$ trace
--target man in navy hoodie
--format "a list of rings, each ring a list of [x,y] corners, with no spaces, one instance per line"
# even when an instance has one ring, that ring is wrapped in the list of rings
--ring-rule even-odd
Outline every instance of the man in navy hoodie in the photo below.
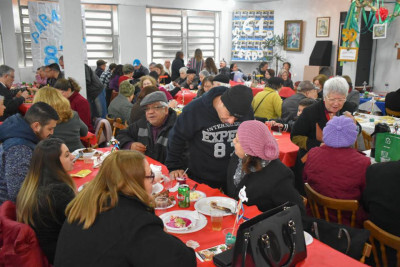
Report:
[[[235,137],[238,127],[242,121],[254,119],[254,116],[251,104],[253,97],[251,88],[242,85],[238,85],[231,88],[222,87],[215,87],[209,91],[200,98],[193,101],[184,107],[183,111],[178,117],[176,122],[169,135],[167,158],[165,163],[169,170],[171,178],[182,177],[185,169],[189,168],[188,174],[190,178],[200,183],[204,183],[215,188],[225,188],[226,181],[227,169],[231,155],[234,150],[232,141]],[[187,153],[187,160],[184,158]]]
[[[0,205],[7,200],[16,201],[16,197],[28,171],[34,148],[39,141],[47,138],[52,134],[59,117],[56,111],[49,105],[43,102],[37,102],[26,113],[25,118],[18,114],[14,115],[5,120],[0,127],[0,158]]]

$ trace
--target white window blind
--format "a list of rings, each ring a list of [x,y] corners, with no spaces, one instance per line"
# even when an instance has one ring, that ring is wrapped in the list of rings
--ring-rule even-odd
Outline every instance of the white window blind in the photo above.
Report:
[[[83,4],[85,15],[85,21],[86,41],[88,64],[91,66],[96,66],[96,61],[99,59],[103,59],[110,63],[118,61],[118,47],[117,43],[118,39],[118,30],[117,7],[116,5],[97,5]],[[30,31],[28,6],[20,4],[19,7],[20,26],[21,30],[23,58],[19,61],[25,66],[32,66],[31,40]]]
[[[151,8],[147,8],[147,31],[148,53],[148,62],[154,62],[161,63],[166,59],[174,59],[177,51],[183,51],[186,63],[188,58],[193,57],[195,49],[200,48],[203,52],[203,57],[212,57],[215,59],[219,59],[219,31],[220,13],[211,11],[201,11],[173,9]]]

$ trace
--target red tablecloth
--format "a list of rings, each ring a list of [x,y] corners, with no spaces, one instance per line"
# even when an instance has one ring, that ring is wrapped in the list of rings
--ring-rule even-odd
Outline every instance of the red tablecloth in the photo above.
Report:
[[[342,267],[347,266],[351,267],[362,266],[367,266],[343,254],[316,240],[306,248],[308,254],[307,259],[296,265],[300,267],[311,266],[323,266]],[[195,233],[183,234],[173,234],[183,241],[185,243],[189,240],[197,241],[201,246],[195,250],[198,251],[224,243],[224,237],[222,231],[213,231],[209,222],[203,229]],[[74,170],[70,173],[75,173],[82,169],[91,169],[93,172],[84,178],[74,178],[77,187],[93,179],[97,173],[99,169],[93,169],[88,166],[85,166],[84,162],[78,160],[75,164]],[[219,190],[210,188],[209,186],[203,184],[199,184],[197,190],[204,192],[208,197],[213,196],[224,196]],[[249,207],[245,206],[245,217],[252,218],[260,213],[256,207],[256,206]],[[232,227],[234,222],[235,216],[225,216],[223,222],[222,229]],[[147,157],[148,162],[154,164],[162,166],[162,173],[168,175],[167,167],[152,159]],[[155,211],[157,215],[161,215],[162,213],[180,209],[177,205],[172,208],[163,211],[159,210]],[[201,262],[197,259],[198,266],[216,266],[211,262]],[[191,188],[195,183],[195,182],[187,178],[187,183]],[[188,210],[194,210],[194,206],[192,202]],[[110,148],[102,148],[98,150],[106,151],[111,149]],[[205,217],[209,220],[209,216]]]
[[[34,104],[31,103],[24,103],[19,106],[19,111],[20,111],[22,115],[26,115],[25,114],[29,108]]]
[[[258,93],[264,90],[264,88],[257,88],[251,87],[251,88],[253,92],[253,96],[254,96]],[[230,85],[232,86],[239,85],[239,84],[243,85],[245,83],[233,82],[235,81],[230,81]]]
[[[279,148],[280,153],[279,156],[280,159],[285,165],[289,167],[293,167],[295,164],[297,155],[299,148],[298,146],[291,142],[290,137],[290,133],[284,132],[282,132],[282,135],[274,135],[274,132],[272,132],[273,135],[277,141]]]
[[[174,98],[178,103],[179,104],[188,105],[186,104],[190,103],[197,95],[198,94],[188,89],[184,89],[182,88],[174,97]]]
[[[88,132],[88,134],[86,136],[82,137],[80,137],[81,141],[88,147],[90,145],[96,145],[97,143],[97,139],[96,135],[90,132]]]

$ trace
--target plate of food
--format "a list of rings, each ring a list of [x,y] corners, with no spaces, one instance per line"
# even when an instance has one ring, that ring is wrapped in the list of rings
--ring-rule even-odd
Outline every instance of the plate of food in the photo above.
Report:
[[[190,202],[194,202],[198,201],[198,200],[206,197],[206,194],[205,193],[201,191],[196,190],[194,191],[190,191]]]
[[[192,224],[194,220],[192,217],[188,216],[185,216],[171,215],[169,216],[164,218],[163,220],[165,227],[169,230],[180,231],[188,229],[188,227]]]
[[[305,242],[307,246],[311,244],[313,242],[313,238],[309,233],[304,231]]]
[[[197,211],[205,215],[211,216],[211,210],[213,209],[217,209],[223,211],[223,216],[227,216],[230,215],[235,214],[236,207],[237,205],[237,201],[233,199],[226,197],[205,197],[207,198],[202,198],[197,201],[194,206]]]
[[[181,210],[175,210],[159,215],[160,218],[163,222],[168,232],[173,233],[181,234],[185,234],[194,232],[198,231],[202,229],[206,226],[208,221],[205,216],[195,211]]]
[[[156,194],[160,193],[164,188],[162,184],[158,183],[154,184],[152,186],[152,193],[153,195]]]
[[[169,190],[167,190],[165,191],[157,194],[153,194],[153,197],[155,201],[155,209],[157,210],[161,210],[168,209],[176,205],[175,197],[171,195],[169,195]]]
[[[95,157],[99,157],[103,155],[103,152],[100,151],[92,148],[81,148],[83,149],[78,149],[72,152],[72,154],[76,157],[80,156],[79,157],[78,160],[83,160],[83,159],[88,157],[92,158]]]

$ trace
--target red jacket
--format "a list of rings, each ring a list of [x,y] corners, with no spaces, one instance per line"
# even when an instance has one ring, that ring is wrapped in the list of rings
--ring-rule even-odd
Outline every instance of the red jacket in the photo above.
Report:
[[[88,130],[93,133],[94,133],[94,129],[92,125],[90,107],[88,102],[80,93],[75,91],[69,98],[71,109],[77,112],[81,120],[88,126]]]
[[[25,267],[36,266],[41,266],[45,267],[50,266],[40,247],[34,231],[30,226],[16,221],[16,208],[14,203],[10,201],[5,201],[0,208],[0,239],[1,243],[0,256],[0,266],[10,267],[13,266]]]
[[[325,196],[337,199],[342,199],[361,200],[362,193],[365,187],[366,175],[366,169],[371,163],[370,158],[359,153],[356,149],[350,148],[334,148],[327,145],[313,148],[309,151],[303,174],[303,180],[309,184],[316,191]],[[365,213],[361,209],[357,216],[357,225],[362,226],[362,220],[365,219]],[[343,224],[350,225],[350,216],[343,216]],[[336,211],[329,215],[333,220],[331,221],[337,221],[336,216]]]

